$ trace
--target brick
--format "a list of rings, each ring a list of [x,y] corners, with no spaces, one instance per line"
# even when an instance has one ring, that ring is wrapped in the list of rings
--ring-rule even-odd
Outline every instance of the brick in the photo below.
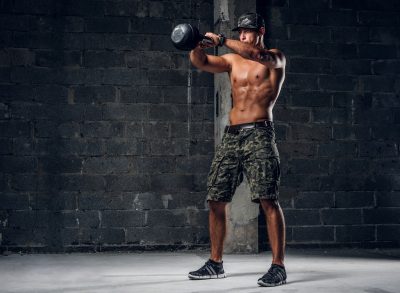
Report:
[[[105,49],[122,50],[132,50],[133,47],[137,50],[150,50],[151,46],[151,36],[145,35],[121,34],[105,34],[104,37],[103,46]],[[127,58],[127,64],[132,65],[134,60]],[[130,52],[126,53],[130,56],[132,56]],[[101,45],[97,47],[101,49]]]
[[[138,156],[142,154],[144,154],[144,148],[143,143],[138,140],[134,138],[124,138],[120,139],[116,138],[108,139],[104,142],[104,153],[108,155],[133,155]]]
[[[109,244],[121,244],[125,243],[125,233],[124,229],[118,228],[105,228],[101,229],[95,228],[97,229],[80,229],[80,245],[87,245],[100,244],[104,245]]]
[[[344,159],[339,158],[332,160],[330,166],[330,174],[334,175],[341,174],[359,174],[367,171],[372,169],[373,164],[371,164],[370,160],[366,159],[349,159],[351,158]]]
[[[135,175],[109,175],[105,176],[106,186],[106,191],[133,191],[137,192],[146,191],[150,190],[150,182],[151,178],[146,175]]]
[[[345,44],[364,43],[369,42],[369,32],[368,28],[364,27],[357,27],[345,26],[343,27],[337,26],[331,28],[332,37],[332,41],[336,43],[347,43]]]
[[[382,174],[398,174],[400,170],[400,163],[398,159],[392,158],[394,159],[382,159],[376,162],[375,165],[378,170],[377,173]]]
[[[0,139],[0,145],[2,146],[0,150],[0,155],[9,155],[13,153],[13,147],[14,149],[17,148],[13,146],[13,140],[11,139]]]
[[[371,132],[369,127],[368,126],[360,125],[355,125],[351,126],[345,125],[337,125],[333,126],[333,136],[334,140],[347,140],[351,141],[360,140],[369,140],[371,137]]]
[[[323,157],[329,157],[333,156],[335,157],[339,156],[344,157],[356,157],[357,151],[357,143],[347,142],[334,142],[330,143],[321,143],[318,147],[318,156]]]
[[[400,225],[378,225],[377,228],[377,240],[380,241],[392,241],[396,243],[399,243],[400,241],[399,237],[400,233]]]
[[[101,51],[86,51],[83,55],[83,65],[86,67],[101,67],[105,68],[114,67],[124,67],[126,63],[125,61],[125,57],[123,52]]]
[[[176,162],[177,166],[176,168],[178,173],[206,173],[209,171],[211,163],[211,159],[213,159],[209,156],[193,156],[195,157],[183,158],[179,157],[176,159],[177,163]]]
[[[73,88],[74,98],[74,103],[81,103],[88,104],[93,103],[95,104],[111,102],[115,102],[116,96],[116,91],[115,87],[111,86],[88,86],[78,86]]]
[[[391,191],[393,192],[376,192],[376,202],[378,207],[400,207],[400,192],[396,191]]]
[[[60,9],[64,9],[63,13],[67,15],[91,16],[103,16],[104,12],[104,3],[96,1],[89,0],[89,1],[82,2],[78,1],[72,1],[74,2],[70,4],[72,5],[67,6],[57,7]]]
[[[62,18],[64,26],[64,29],[62,29],[66,32],[77,32],[81,33],[84,32],[84,18],[80,17],[70,16],[66,16]]]
[[[362,210],[360,209],[323,209],[321,212],[322,223],[325,225],[347,225],[362,224]]]
[[[375,108],[392,108],[392,107],[396,108],[400,108],[400,101],[395,93],[373,93],[372,96],[372,106]]]
[[[73,210],[77,209],[76,201],[77,193],[72,192],[56,191],[52,192],[48,190],[41,192],[34,192],[29,194],[29,207],[34,210],[48,210],[46,209],[55,210]]]
[[[329,192],[299,192],[299,193],[294,199],[294,206],[296,209],[309,208],[330,208],[334,207],[334,198],[333,193]]]
[[[147,212],[147,218],[146,225],[150,226],[151,227],[163,226],[170,227],[182,227],[186,225],[186,217],[185,210],[152,210]]]
[[[335,207],[340,208],[345,208],[368,207],[373,207],[375,203],[374,202],[374,196],[373,192],[370,191],[366,192],[357,192],[359,191],[351,192],[350,192],[339,191],[335,192]]]
[[[0,169],[5,173],[33,173],[37,171],[38,170],[38,166],[37,159],[33,157],[27,156],[20,157],[12,156],[0,156]]]
[[[31,135],[31,125],[29,122],[14,120],[16,121],[0,121],[0,133],[1,137],[30,137]]]
[[[387,208],[381,207],[383,208],[368,209],[364,209],[363,211],[364,219],[364,223],[369,224],[399,224],[400,222],[400,208],[394,208],[396,207],[391,208]]]
[[[129,29],[129,21],[127,18],[119,17],[98,17],[100,18],[94,17],[96,18],[85,18],[85,31],[87,32],[104,33],[127,33]]]
[[[353,91],[355,88],[357,83],[357,79],[356,78],[352,76],[340,75],[321,75],[319,78],[319,88],[323,90],[342,91]]]
[[[349,243],[360,242],[364,242],[375,241],[375,227],[373,226],[354,225],[350,226],[338,226],[334,229],[336,229],[336,241],[341,242]]]
[[[175,121],[179,121],[183,122],[187,121],[188,111],[187,106],[181,105],[155,105],[149,108],[149,119],[152,120]]]
[[[327,107],[331,106],[332,102],[332,98],[330,94],[318,92],[316,91],[309,91],[305,92],[301,91],[297,91],[291,94],[291,103],[293,106],[308,107]]]
[[[286,143],[279,144],[278,147],[280,153],[282,158],[286,157],[290,157],[294,158],[299,157],[299,158],[310,157],[314,157],[316,154],[317,147],[314,143],[306,142],[284,142]]]
[[[62,213],[63,217],[63,224],[65,228],[75,228],[79,227],[88,228],[95,228],[99,227],[100,220],[99,219],[99,212],[97,211],[66,211]]]
[[[367,75],[372,74],[372,69],[371,62],[370,60],[354,59],[348,59],[346,60],[338,59],[334,61],[336,62],[332,62],[332,73],[338,74],[353,75]]]
[[[171,194],[162,194],[151,192],[145,192],[141,193],[134,193],[133,208],[136,210],[141,210],[145,211],[150,210],[158,210],[162,209],[169,208],[169,204],[172,199],[173,199]]]
[[[101,49],[108,49],[108,45],[107,40],[103,34],[87,33],[64,33],[62,37],[62,42],[64,49],[82,50],[89,49],[94,49],[92,50]],[[52,47],[47,45],[41,47],[47,48]],[[117,44],[114,45],[117,46]]]
[[[346,109],[339,109],[317,108],[312,110],[312,121],[315,123],[323,123],[342,124],[346,124],[350,122],[351,122],[351,114],[350,110]]]
[[[151,188],[155,190],[165,191],[169,192],[170,191],[176,191],[178,190],[187,191],[191,190],[192,186],[193,179],[191,175],[171,174],[166,173],[164,174],[159,174],[155,175],[150,178],[151,182]]]
[[[8,222],[9,220],[9,227],[23,229],[28,229],[45,228],[49,226],[49,220],[53,217],[53,213],[46,211],[12,211],[9,215]]]
[[[323,27],[318,26],[314,25],[288,25],[289,31],[289,39],[294,40],[300,40],[314,42],[326,42],[330,41],[330,31]]]
[[[77,196],[77,204],[80,210],[90,210],[88,209],[97,210],[121,210],[132,209],[133,205],[133,200],[136,194],[128,192],[124,193],[118,192],[80,192]]]
[[[130,160],[126,157],[100,157],[102,158],[97,157],[93,157],[87,159],[82,162],[82,172],[89,174],[121,174],[129,172],[131,169],[131,164]]]
[[[307,74],[291,73],[287,73],[286,76],[286,80],[285,85],[287,89],[294,90],[311,91],[319,89],[318,88],[318,76],[314,74]]]
[[[164,155],[166,156],[158,156],[146,157],[145,159],[141,159],[138,164],[138,169],[142,173],[151,175],[153,174],[168,173],[172,173],[177,171],[176,162],[177,158],[174,156],[170,156]]]
[[[68,175],[63,175],[60,179],[60,186],[63,190],[70,191],[103,191],[105,187],[105,180],[102,176],[90,175],[74,175],[70,174]]]
[[[400,68],[399,70],[400,65],[400,61],[396,60],[378,60],[372,62],[372,69],[374,74],[383,75],[393,75],[400,74]]]
[[[285,219],[286,224],[289,226],[303,226],[308,225],[306,226],[315,225],[320,225],[321,223],[319,212],[318,210],[314,209],[299,209],[293,210],[289,209],[285,209],[284,213]]]
[[[369,27],[370,33],[369,32],[370,37],[370,41],[376,43],[389,44],[393,44],[397,43],[400,37],[400,29],[397,28],[399,27],[390,27],[384,26],[386,27]]]
[[[124,124],[119,122],[109,122],[103,121],[101,122],[91,122],[85,123],[81,126],[81,130],[83,137],[122,137],[124,134]]]
[[[301,3],[297,1],[290,1],[290,7],[292,7],[296,9],[300,9],[305,7],[302,5],[304,5],[310,10],[326,10],[330,8],[330,1],[326,0],[319,1],[317,2],[310,0],[305,0],[301,2]]]
[[[360,144],[359,149],[359,153],[360,157],[380,158],[385,157],[391,157],[396,156],[398,155],[397,144],[390,142],[378,142],[374,141],[367,144],[361,143]]]
[[[383,140],[390,139],[399,139],[400,135],[398,129],[394,128],[390,128],[386,126],[373,126],[372,129],[372,138],[380,140],[385,139]]]
[[[101,223],[102,227],[140,227],[144,225],[144,213],[140,211],[117,210],[112,211],[101,211]]]
[[[317,125],[302,125],[298,124],[300,125],[292,125],[291,128],[291,138],[294,140],[305,140],[320,141],[329,140],[331,137],[331,131],[332,131],[330,127]]]
[[[397,13],[392,11],[391,12],[375,11],[359,11],[358,14],[358,21],[360,25],[381,26],[398,26],[399,22]]]
[[[334,228],[332,227],[325,227],[312,226],[308,227],[293,227],[293,243],[300,242],[304,242],[311,243],[316,242],[320,243],[327,242],[333,242],[334,240]]]
[[[171,245],[175,244],[182,245],[182,244],[187,245],[188,243],[205,244],[209,243],[208,230],[204,227],[167,227],[160,226],[156,227],[132,228],[128,229],[127,236],[127,243],[146,245]]]
[[[289,161],[288,173],[301,174],[328,174],[329,170],[329,160],[321,159],[313,159],[315,160],[308,158],[299,158],[297,159],[293,159]]]
[[[288,65],[289,65],[287,69],[289,72],[310,73],[327,73],[331,72],[331,62],[329,59],[325,59],[319,58],[321,59],[313,58],[291,58]]]
[[[396,46],[392,45],[374,44],[360,44],[359,47],[359,57],[361,58],[376,59],[394,59],[397,57]]]
[[[151,79],[151,74],[136,69],[124,68],[109,68],[104,73],[104,84],[109,85],[144,85],[148,84]],[[147,75],[149,74],[149,78]]]
[[[328,11],[322,11],[318,13],[318,22],[320,25],[333,26],[338,26],[339,23],[340,25],[341,26],[353,26],[357,25],[357,15],[356,11],[352,10],[330,10]]]
[[[356,108],[365,109],[370,109],[372,106],[372,95],[369,93],[357,94],[346,92],[336,92],[332,94],[333,98],[333,106],[336,107]]]
[[[186,155],[188,152],[188,141],[183,139],[172,139],[174,140],[168,139],[162,139],[158,140],[149,140],[147,143],[148,150],[151,155],[159,156],[160,155],[174,155],[179,156]]]
[[[300,40],[278,40],[277,42],[277,46],[285,55],[293,57],[298,57],[296,56],[305,57],[312,57],[316,56],[317,48],[317,44]]]
[[[29,203],[29,198],[28,194],[24,193],[5,192],[1,192],[0,195],[0,205],[1,209],[20,210],[28,209]]]
[[[146,18],[139,17],[135,18],[131,18],[131,33],[144,34],[170,35],[171,31],[172,31],[173,27],[172,21],[170,19],[162,18]]]

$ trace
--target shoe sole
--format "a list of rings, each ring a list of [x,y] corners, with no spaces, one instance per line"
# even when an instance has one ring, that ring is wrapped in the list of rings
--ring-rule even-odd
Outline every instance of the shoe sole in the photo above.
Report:
[[[265,283],[261,280],[260,280],[256,283],[258,283],[258,285],[265,287],[272,287],[279,286],[281,285],[286,284],[286,280],[284,280],[278,283]]]
[[[226,274],[209,275],[205,276],[197,276],[189,274],[189,276],[188,274],[189,279],[194,280],[202,280],[213,279],[217,279],[226,278]]]

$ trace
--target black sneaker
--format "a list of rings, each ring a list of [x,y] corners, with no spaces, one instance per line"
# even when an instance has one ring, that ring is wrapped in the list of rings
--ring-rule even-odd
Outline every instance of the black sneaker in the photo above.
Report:
[[[269,287],[278,286],[286,283],[286,279],[287,277],[285,269],[285,267],[276,264],[272,264],[270,268],[266,274],[258,280],[258,284],[261,286]]]
[[[225,278],[226,276],[224,271],[222,261],[221,263],[215,262],[210,259],[205,263],[206,264],[196,271],[189,272],[188,276],[190,280],[191,279],[195,280],[208,279],[212,279]]]

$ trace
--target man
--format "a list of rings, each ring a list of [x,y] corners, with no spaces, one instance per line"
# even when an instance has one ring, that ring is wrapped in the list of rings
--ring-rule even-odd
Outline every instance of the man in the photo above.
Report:
[[[264,46],[263,37],[265,33],[265,24],[261,16],[255,13],[247,13],[239,17],[238,26],[232,30],[239,32],[239,41],[209,32],[205,34],[212,42],[200,42],[198,46],[190,52],[190,59],[193,65],[200,69],[208,72],[217,73],[228,72],[231,81],[232,99],[233,105],[229,115],[230,125],[226,126],[222,141],[217,147],[207,180],[209,211],[209,225],[211,244],[211,257],[199,270],[188,273],[190,279],[202,279],[221,278],[225,277],[222,258],[223,246],[226,230],[226,217],[225,210],[227,203],[231,201],[236,188],[243,180],[243,172],[248,180],[252,202],[260,203],[266,216],[268,235],[272,253],[272,263],[267,273],[258,280],[258,284],[262,286],[276,286],[286,283],[286,273],[284,265],[285,233],[284,217],[278,201],[280,174],[280,160],[275,138],[272,110],[280,92],[285,76],[285,58],[282,52],[276,49],[267,50]],[[203,49],[218,45],[226,47],[236,52],[220,56],[206,55]]]

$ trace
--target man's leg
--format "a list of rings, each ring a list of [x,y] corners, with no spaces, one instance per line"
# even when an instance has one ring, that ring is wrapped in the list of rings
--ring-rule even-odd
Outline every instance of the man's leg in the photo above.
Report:
[[[211,244],[211,255],[209,260],[201,268],[196,271],[189,272],[189,278],[198,280],[201,279],[208,279],[225,278],[226,276],[223,267],[222,258],[223,250],[223,246],[226,230],[226,214],[225,210],[227,202],[219,202],[210,200],[209,203],[210,210],[209,211],[209,229]]]
[[[263,199],[260,200],[265,216],[267,227],[269,240],[272,252],[272,263],[284,266],[285,239],[285,223],[283,213],[278,201],[276,200],[271,200]]]
[[[226,202],[209,201],[209,229],[211,244],[211,255],[210,259],[216,262],[222,262],[223,247],[226,231]]]

